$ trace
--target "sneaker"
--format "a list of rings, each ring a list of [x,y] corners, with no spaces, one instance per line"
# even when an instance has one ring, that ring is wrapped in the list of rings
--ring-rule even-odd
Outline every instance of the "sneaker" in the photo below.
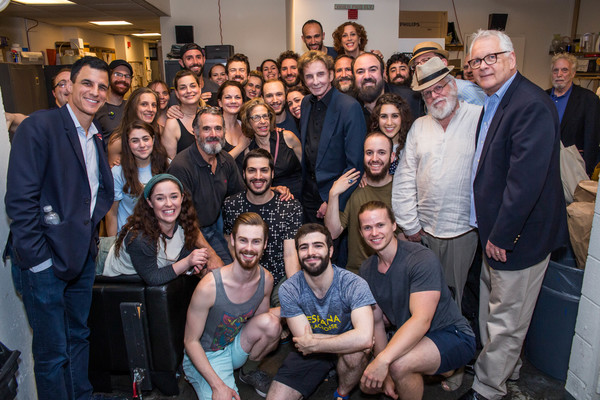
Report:
[[[244,373],[242,367],[239,371],[239,378],[242,382],[251,386],[255,389],[256,393],[265,399],[269,389],[272,379],[265,371],[259,370],[252,371],[246,374]]]

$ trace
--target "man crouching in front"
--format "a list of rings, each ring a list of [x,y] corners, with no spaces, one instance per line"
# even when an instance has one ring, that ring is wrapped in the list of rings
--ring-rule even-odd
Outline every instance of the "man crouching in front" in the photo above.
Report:
[[[266,400],[296,400],[309,397],[337,363],[338,387],[333,397],[336,400],[349,398],[350,392],[357,384],[367,363],[373,341],[373,306],[375,301],[367,284],[363,279],[351,272],[332,265],[330,261],[333,251],[331,234],[326,227],[313,223],[301,226],[295,237],[295,242],[301,269],[283,284],[279,291],[282,318],[286,317],[297,351],[290,352],[274,379]]]
[[[281,329],[278,316],[268,311],[273,282],[271,274],[259,265],[266,243],[268,227],[258,214],[249,212],[239,215],[233,226],[231,240],[235,255],[233,263],[215,270],[202,279],[195,290],[188,310],[184,340],[186,354],[183,363],[185,374],[195,390],[200,400],[221,399],[240,399],[234,377],[234,370],[242,366],[249,357],[253,360],[260,360],[277,346]]]

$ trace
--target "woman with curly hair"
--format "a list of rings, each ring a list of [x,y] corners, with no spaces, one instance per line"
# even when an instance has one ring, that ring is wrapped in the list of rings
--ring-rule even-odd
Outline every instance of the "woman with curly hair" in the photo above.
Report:
[[[377,101],[372,113],[370,122],[369,131],[378,131],[383,133],[391,139],[394,145],[393,150],[396,156],[395,160],[390,167],[390,174],[393,175],[404,150],[407,134],[413,122],[410,107],[406,101],[396,94],[390,93],[384,93]]]
[[[368,40],[366,31],[362,25],[351,21],[347,21],[336,28],[332,35],[334,42],[334,47],[338,55],[345,54],[353,58],[355,58],[364,52]]]
[[[165,284],[185,272],[198,274],[204,271],[208,258],[207,248],[196,249],[200,233],[195,210],[190,196],[184,190],[180,181],[174,176],[167,174],[154,175],[143,190],[144,198],[136,204],[134,211],[111,248],[105,264],[103,275],[108,276],[129,275],[138,274],[149,285],[153,286]]]
[[[299,199],[301,194],[302,174],[301,162],[302,152],[300,141],[292,131],[276,129],[275,114],[274,110],[260,97],[247,101],[243,106],[240,113],[244,135],[251,139],[247,151],[258,148],[262,148],[270,153],[274,160],[274,176],[271,187],[286,186],[295,198]]]
[[[122,146],[121,141],[121,136],[126,127],[136,120],[141,120],[152,125],[159,138],[162,131],[161,127],[157,123],[159,99],[157,93],[147,87],[141,87],[134,90],[126,103],[123,114],[123,117],[119,125],[110,137],[107,149],[109,165],[112,167],[120,163],[121,151]]]
[[[121,161],[120,165],[115,165],[111,170],[114,181],[114,202],[106,217],[107,236],[115,236],[125,224],[128,217],[132,214],[134,207],[144,190],[144,186],[153,176],[165,172],[169,165],[166,152],[159,140],[153,126],[141,120],[135,120],[122,132]]]

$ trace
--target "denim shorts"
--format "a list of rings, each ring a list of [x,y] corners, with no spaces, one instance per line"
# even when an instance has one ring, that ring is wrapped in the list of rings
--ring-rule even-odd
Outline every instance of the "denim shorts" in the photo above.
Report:
[[[456,326],[451,325],[444,328],[429,332],[425,336],[432,340],[437,347],[440,353],[441,361],[440,366],[435,374],[439,374],[454,370],[467,364],[473,357],[475,353],[475,337],[458,330]]]
[[[241,331],[235,338],[233,342],[221,350],[205,353],[211,366],[218,376],[225,384],[239,393],[238,389],[235,382],[234,370],[244,365],[248,358],[249,354],[244,351],[241,345]],[[212,389],[208,383],[197,370],[190,359],[185,353],[183,363],[183,369],[188,380],[195,390],[197,395],[200,400],[212,400]]]

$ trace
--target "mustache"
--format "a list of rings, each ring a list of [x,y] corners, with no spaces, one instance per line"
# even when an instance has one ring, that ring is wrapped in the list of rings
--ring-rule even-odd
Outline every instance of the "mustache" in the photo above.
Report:
[[[364,86],[365,83],[371,83],[375,84],[378,82],[373,78],[364,78],[362,82],[363,86]]]

